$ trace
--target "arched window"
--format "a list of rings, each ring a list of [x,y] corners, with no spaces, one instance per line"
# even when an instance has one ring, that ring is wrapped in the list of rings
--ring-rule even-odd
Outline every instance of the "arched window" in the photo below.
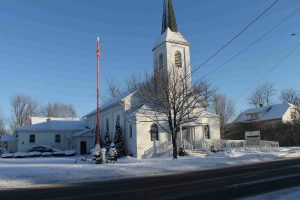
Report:
[[[175,66],[179,68],[182,68],[182,57],[180,52],[178,50],[175,54]]]
[[[133,134],[132,131],[133,133],[132,125],[130,125],[129,130],[129,134],[131,139]]]
[[[160,54],[159,59],[159,69],[162,69],[164,66],[164,59],[163,54]]]
[[[204,128],[204,133],[205,139],[210,139],[210,129],[209,125],[205,125]]]
[[[109,132],[109,121],[107,117],[106,120],[106,131]]]
[[[158,141],[159,140],[158,135],[158,126],[156,124],[152,124],[150,130],[151,137],[151,141]]]

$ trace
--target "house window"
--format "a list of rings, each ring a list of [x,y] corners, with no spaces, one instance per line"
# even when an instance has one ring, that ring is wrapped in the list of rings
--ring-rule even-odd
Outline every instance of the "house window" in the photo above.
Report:
[[[163,54],[160,54],[159,59],[159,68],[162,69],[164,65],[164,59]]]
[[[258,113],[251,113],[250,116],[250,120],[254,120],[258,119]]]
[[[205,125],[204,128],[204,133],[205,139],[210,139],[210,130],[209,125]]]
[[[61,135],[60,134],[56,134],[55,137],[55,143],[60,143],[61,141]]]
[[[35,135],[34,134],[30,134],[29,139],[29,143],[35,143]]]
[[[131,139],[133,134],[132,132],[133,130],[132,129],[132,125],[130,125],[129,130],[129,134]]]
[[[175,66],[179,68],[182,68],[182,57],[180,52],[178,50],[175,54]]]
[[[158,126],[156,124],[152,124],[150,130],[151,137],[151,141],[158,141],[159,140],[158,137]]]

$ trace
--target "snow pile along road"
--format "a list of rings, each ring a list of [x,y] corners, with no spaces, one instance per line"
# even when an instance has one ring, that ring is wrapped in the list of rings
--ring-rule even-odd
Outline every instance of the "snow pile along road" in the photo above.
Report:
[[[207,154],[203,152],[195,152],[191,156],[181,157],[177,160],[173,160],[169,157],[156,158],[150,159],[137,159],[129,157],[119,159],[116,164],[106,164],[96,165],[89,159],[86,161],[82,161],[80,156],[74,157],[46,157],[24,158],[6,158],[0,159],[0,189],[13,188],[20,188],[44,185],[49,185],[73,183],[92,181],[98,181],[123,178],[143,176],[161,175],[162,174],[183,172],[196,170],[200,170],[230,166],[260,162],[282,159],[300,157],[300,146],[293,148],[282,148],[276,151],[255,151],[235,150],[223,152]]]

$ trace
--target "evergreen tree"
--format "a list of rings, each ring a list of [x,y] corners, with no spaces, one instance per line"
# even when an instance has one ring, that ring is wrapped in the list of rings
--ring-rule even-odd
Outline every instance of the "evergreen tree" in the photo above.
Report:
[[[108,130],[105,132],[105,134],[104,145],[106,149],[107,153],[110,147],[111,142],[110,139],[110,134]]]
[[[124,142],[123,137],[123,130],[120,124],[120,119],[118,118],[116,122],[115,131],[115,145],[117,150],[118,156],[118,157],[122,157],[125,156]]]

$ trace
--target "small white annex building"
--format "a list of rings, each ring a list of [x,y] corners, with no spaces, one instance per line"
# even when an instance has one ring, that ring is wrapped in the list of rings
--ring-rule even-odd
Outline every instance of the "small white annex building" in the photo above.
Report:
[[[291,122],[291,121],[299,119],[299,112],[300,108],[294,105],[287,103],[280,103],[282,104],[277,104],[273,105],[249,109],[243,112],[235,119],[234,123],[241,123],[260,122],[264,121],[269,122],[280,122],[284,123]]]
[[[39,145],[45,145],[53,147],[62,150],[76,150],[78,154],[87,154],[89,150],[93,148],[95,143],[93,130],[87,128],[85,121],[77,120],[57,120],[53,119],[49,119],[45,122],[43,122],[19,128],[15,131],[18,138],[18,151],[23,152],[28,151],[31,147]]]
[[[143,114],[138,109],[132,112],[131,105],[135,97],[133,92],[126,92],[113,99],[101,106],[100,111],[101,115],[100,122],[102,141],[106,132],[110,133],[111,142],[114,140],[115,125],[118,119],[123,129],[127,154],[139,158],[154,156],[157,152],[162,152],[161,149],[167,150],[171,142],[171,136],[160,128],[152,121]],[[166,67],[168,71],[177,70],[184,77],[188,77],[191,72],[190,59],[190,44],[178,30],[172,2],[171,0],[165,0],[164,5],[162,27],[161,34],[153,49],[154,70],[158,70]],[[196,148],[206,139],[220,139],[220,131],[219,116],[206,112],[204,108],[199,108],[204,111],[196,122],[185,124],[182,128],[181,134],[178,137],[179,142],[185,141],[187,144],[192,145]],[[87,120],[87,125],[89,129],[95,129],[96,121],[96,109],[83,117]],[[187,83],[191,85],[191,78],[186,78]]]

